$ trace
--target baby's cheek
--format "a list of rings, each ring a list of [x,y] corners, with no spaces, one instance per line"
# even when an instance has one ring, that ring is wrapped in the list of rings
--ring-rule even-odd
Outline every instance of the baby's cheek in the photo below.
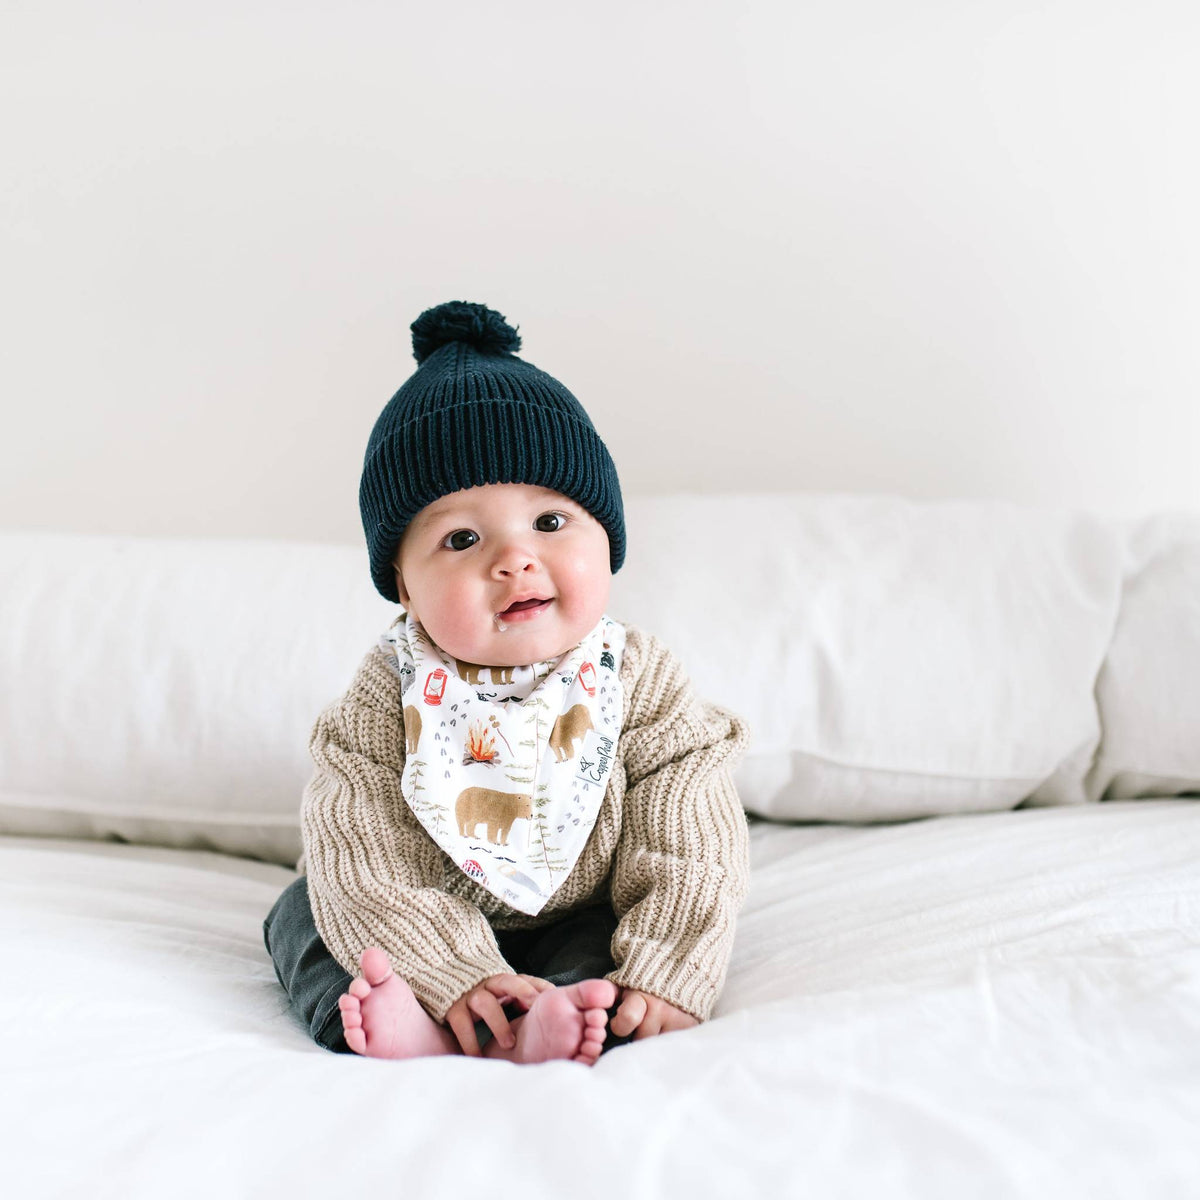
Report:
[[[444,615],[447,640],[459,644],[472,643],[480,635],[481,629],[493,620],[494,614],[482,608],[474,611],[465,610],[460,606],[446,608]]]

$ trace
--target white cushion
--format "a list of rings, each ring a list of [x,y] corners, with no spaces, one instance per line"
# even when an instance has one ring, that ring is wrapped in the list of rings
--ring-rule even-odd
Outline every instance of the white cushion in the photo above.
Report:
[[[1122,604],[1113,640],[1096,688],[1106,735],[1086,784],[1089,799],[1126,799],[1200,793],[1200,513],[1162,513],[1138,522],[1130,531]]]
[[[0,832],[85,837],[221,850],[291,865],[299,855],[298,813],[301,791],[311,772],[307,741],[318,711],[344,691],[360,659],[397,610],[371,587],[365,549],[282,543],[6,534],[0,542]]]
[[[1099,742],[1100,728],[1093,689],[1114,624],[1120,593],[1122,554],[1116,525],[1093,515],[1026,508],[1002,501],[920,502],[900,498],[795,494],[673,497],[628,501],[629,565],[615,579],[612,613],[660,632],[683,658],[701,693],[747,717],[754,737],[736,777],[747,808],[767,818],[866,821],[1010,808],[1022,803],[1073,804],[1085,800],[1083,780]]]

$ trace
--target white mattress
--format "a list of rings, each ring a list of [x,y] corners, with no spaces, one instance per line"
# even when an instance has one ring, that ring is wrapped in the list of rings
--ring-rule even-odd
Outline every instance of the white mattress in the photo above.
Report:
[[[0,1110],[5,1195],[27,1197],[484,1196],[498,1185],[520,1197],[622,1196],[1029,1197],[1200,1195],[1200,804],[1185,799],[955,817],[867,828],[755,825],[753,886],[718,1015],[704,1027],[617,1049],[591,1070],[568,1063],[528,1068],[459,1058],[383,1063],[320,1051],[290,1014],[261,941],[261,919],[292,874],[285,869],[207,853],[24,838],[0,839],[1,1027],[5,1032]]]

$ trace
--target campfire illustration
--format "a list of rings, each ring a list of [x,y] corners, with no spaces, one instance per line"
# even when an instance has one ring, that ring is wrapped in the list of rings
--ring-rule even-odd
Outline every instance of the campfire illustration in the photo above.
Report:
[[[479,763],[494,765],[499,761],[494,738],[482,720],[470,724],[463,760],[463,764]]]

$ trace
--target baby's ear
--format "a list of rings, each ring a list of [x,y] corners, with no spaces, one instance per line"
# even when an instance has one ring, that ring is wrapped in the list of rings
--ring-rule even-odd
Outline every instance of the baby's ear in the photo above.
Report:
[[[406,611],[410,611],[410,598],[404,587],[404,583],[402,574],[398,565],[393,561],[393,568],[396,587],[401,606],[405,608]]]

